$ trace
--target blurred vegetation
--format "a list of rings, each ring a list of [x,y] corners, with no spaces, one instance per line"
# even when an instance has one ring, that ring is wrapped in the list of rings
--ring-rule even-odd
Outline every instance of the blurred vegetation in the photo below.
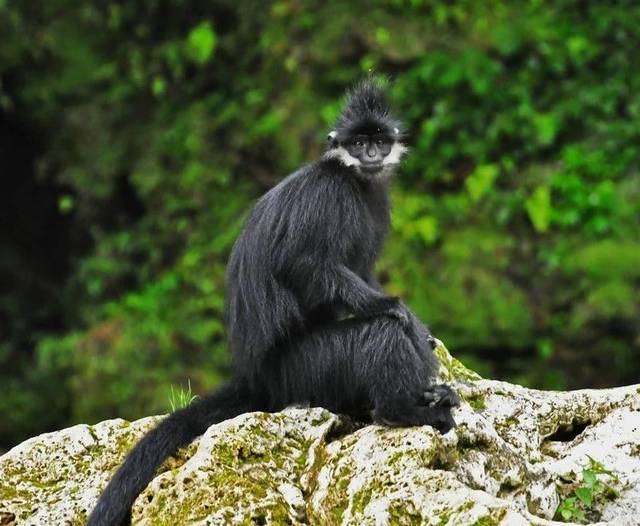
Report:
[[[253,200],[298,165],[320,154],[345,87],[371,69],[392,78],[391,97],[409,127],[412,151],[394,187],[393,233],[378,271],[387,290],[404,298],[457,355],[480,373],[545,388],[607,386],[640,380],[640,4],[634,1],[594,2],[574,0],[506,2],[391,0],[387,2],[172,0],[85,2],[0,0],[0,170],[3,176],[0,197],[0,415],[0,445],[7,446],[33,434],[72,423],[166,412],[169,386],[191,383],[198,394],[218,384],[230,372],[221,322],[226,257]]]

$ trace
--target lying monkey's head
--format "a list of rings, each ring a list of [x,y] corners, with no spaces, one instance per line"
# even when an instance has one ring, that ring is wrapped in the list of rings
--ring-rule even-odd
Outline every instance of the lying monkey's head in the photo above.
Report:
[[[387,176],[398,163],[407,149],[402,143],[401,123],[391,116],[382,83],[376,79],[368,78],[358,84],[349,92],[347,101],[334,129],[328,136],[329,145],[326,156],[338,159],[345,165],[354,168],[358,174],[368,176]]]

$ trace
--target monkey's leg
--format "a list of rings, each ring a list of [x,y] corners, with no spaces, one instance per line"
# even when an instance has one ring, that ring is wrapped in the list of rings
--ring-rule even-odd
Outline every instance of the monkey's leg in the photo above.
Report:
[[[446,385],[434,385],[433,380],[437,371],[437,362],[428,339],[429,332],[417,319],[410,330],[394,318],[381,317],[373,321],[367,341],[363,341],[363,346],[356,358],[364,362],[368,378],[368,383],[371,387],[370,395],[374,403],[374,419],[390,425],[430,425],[445,434],[455,423],[451,415],[451,409],[459,404],[458,396]]]
[[[307,402],[325,407],[334,411],[351,413],[366,408],[372,410],[375,419],[386,424],[399,425],[430,425],[445,433],[455,424],[451,415],[451,408],[458,405],[458,398],[449,387],[433,385],[437,364],[430,346],[425,349],[417,349],[401,322],[390,316],[382,316],[374,319],[349,320],[324,327],[319,327],[282,349],[269,366],[271,397],[277,407],[291,402]],[[429,332],[422,326],[422,337]]]

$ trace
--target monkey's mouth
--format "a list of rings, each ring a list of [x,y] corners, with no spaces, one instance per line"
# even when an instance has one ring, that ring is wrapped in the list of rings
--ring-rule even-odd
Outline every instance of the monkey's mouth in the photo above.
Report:
[[[362,172],[368,174],[373,174],[377,173],[381,170],[383,166],[382,163],[361,163],[359,167]]]

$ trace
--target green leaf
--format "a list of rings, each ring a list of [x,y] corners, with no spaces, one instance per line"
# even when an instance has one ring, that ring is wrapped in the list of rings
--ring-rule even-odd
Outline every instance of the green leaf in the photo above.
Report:
[[[166,84],[165,80],[161,77],[155,77],[152,84],[152,91],[155,96],[160,96],[165,93],[166,89]]]
[[[475,202],[479,201],[482,197],[492,189],[494,182],[498,175],[498,166],[491,164],[479,165],[465,181],[465,185],[472,200]]]
[[[545,339],[546,340],[540,340],[537,344],[537,350],[538,356],[544,360],[548,359],[553,355],[554,351],[553,343],[549,340]]]
[[[550,223],[552,209],[550,191],[547,186],[539,186],[525,202],[525,207],[531,221],[536,231],[543,233],[547,231]]]
[[[594,472],[590,470],[584,470],[583,473],[583,480],[585,485],[589,487],[594,487],[597,481],[597,478]]]
[[[604,464],[598,461],[589,455],[585,455],[589,458],[590,464],[589,470],[596,474],[605,474],[610,476],[615,477],[615,475],[612,471],[605,468]]]
[[[388,29],[383,27],[380,27],[376,29],[375,33],[375,37],[378,43],[382,45],[384,45],[388,44],[391,38],[391,34]]]
[[[200,64],[203,64],[209,60],[215,48],[217,41],[217,37],[209,21],[203,22],[191,30],[188,36],[187,43],[187,47],[189,54],[194,61]]]
[[[548,113],[550,114],[536,114],[533,118],[533,123],[536,130],[537,140],[540,145],[545,146],[552,144],[557,134],[559,127],[559,123],[555,115]]]
[[[436,218],[432,216],[425,216],[416,221],[414,225],[417,232],[420,236],[422,240],[429,244],[433,243],[437,238],[438,234],[438,223]]]
[[[73,196],[69,195],[64,195],[59,197],[58,204],[58,209],[62,214],[66,214],[72,211],[74,207],[74,200]]]
[[[576,495],[586,506],[590,507],[592,503],[593,499],[593,494],[591,489],[584,487],[580,487],[575,490]]]

